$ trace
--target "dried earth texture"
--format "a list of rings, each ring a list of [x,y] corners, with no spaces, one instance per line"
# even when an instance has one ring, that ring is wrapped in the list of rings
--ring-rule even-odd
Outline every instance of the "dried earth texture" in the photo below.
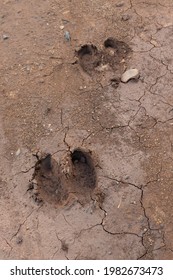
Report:
[[[84,0],[43,0],[0,0],[0,9],[0,163],[0,259],[173,259],[173,94],[173,0],[128,0],[124,1],[114,0]],[[131,80],[126,83],[121,83],[121,76],[124,70],[136,67],[140,72],[140,77],[136,80]]]

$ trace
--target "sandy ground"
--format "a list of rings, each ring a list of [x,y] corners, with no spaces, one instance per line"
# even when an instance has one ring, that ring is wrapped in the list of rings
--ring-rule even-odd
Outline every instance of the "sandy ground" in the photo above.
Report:
[[[109,0],[82,1],[76,0],[1,0],[0,8],[0,163],[0,259],[173,259],[173,193],[172,189],[173,179],[173,62],[172,56],[173,42],[173,0]],[[140,72],[139,79],[123,83],[119,80],[122,74],[128,68],[137,68]]]

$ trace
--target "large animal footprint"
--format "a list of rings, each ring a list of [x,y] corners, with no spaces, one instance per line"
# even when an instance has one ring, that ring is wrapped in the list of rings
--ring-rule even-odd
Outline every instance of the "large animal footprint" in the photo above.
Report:
[[[91,44],[87,44],[83,45],[80,49],[76,51],[76,56],[78,57],[78,61],[83,70],[89,74],[93,74],[93,71],[97,70],[97,73],[106,70],[121,70],[123,65],[124,62],[125,64],[125,60],[132,51],[130,47],[125,42],[117,40],[117,39],[110,37],[104,41],[103,45],[101,49],[98,49],[95,45]]]
[[[43,156],[36,162],[34,171],[33,178],[36,182],[36,190],[33,192],[36,193],[39,200],[45,201],[59,205],[63,205],[69,202],[72,197],[78,200],[81,204],[85,204],[91,200],[91,193],[95,188],[97,184],[97,178],[95,169],[95,165],[90,151],[86,151],[82,149],[78,148],[73,151],[67,154],[61,159],[59,163],[49,154]]]

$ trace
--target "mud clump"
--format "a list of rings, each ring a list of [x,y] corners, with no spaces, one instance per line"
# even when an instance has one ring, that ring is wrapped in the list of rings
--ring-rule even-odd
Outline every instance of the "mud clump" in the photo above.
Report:
[[[36,182],[36,190],[35,187],[30,188],[30,191],[33,192],[32,198],[36,198],[35,203],[39,200],[44,201],[58,205],[63,205],[67,204],[72,197],[79,201],[81,204],[85,204],[91,200],[91,193],[95,188],[97,184],[97,178],[94,164],[93,160],[91,156],[91,152],[85,151],[77,147],[73,152],[67,154],[65,158],[61,159],[59,163],[53,158],[51,154],[47,154],[43,156],[36,162],[34,171],[33,178]]]
[[[120,79],[120,78],[112,78],[110,81],[111,86],[116,89],[116,87],[117,89],[121,80]]]

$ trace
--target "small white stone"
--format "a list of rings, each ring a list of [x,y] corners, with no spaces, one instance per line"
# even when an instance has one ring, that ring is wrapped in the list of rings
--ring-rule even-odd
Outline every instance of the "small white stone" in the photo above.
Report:
[[[115,51],[111,49],[109,51],[109,55],[112,56],[116,55],[115,54]]]
[[[62,31],[64,29],[64,25],[61,25],[60,28]]]
[[[16,152],[16,156],[19,156],[21,152],[20,147]]]
[[[3,40],[7,40],[9,37],[9,35],[5,34],[2,35]]]
[[[157,41],[153,40],[151,40],[150,43],[156,47],[159,47],[159,45]]]
[[[124,72],[121,78],[121,80],[123,83],[127,83],[130,79],[135,79],[139,78],[139,73],[138,69],[133,68],[135,69],[130,69]]]
[[[95,69],[100,72],[101,72],[109,70],[109,65],[107,64],[103,65],[103,64],[99,66]]]

